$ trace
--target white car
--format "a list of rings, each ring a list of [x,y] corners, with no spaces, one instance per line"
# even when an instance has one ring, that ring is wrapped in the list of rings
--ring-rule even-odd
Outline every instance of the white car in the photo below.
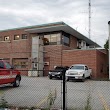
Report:
[[[82,64],[74,64],[76,65],[72,65],[66,72],[66,80],[68,81],[74,79],[82,79],[80,80],[85,81],[85,78],[89,77],[90,79],[92,72],[92,70],[87,67],[89,66]]]

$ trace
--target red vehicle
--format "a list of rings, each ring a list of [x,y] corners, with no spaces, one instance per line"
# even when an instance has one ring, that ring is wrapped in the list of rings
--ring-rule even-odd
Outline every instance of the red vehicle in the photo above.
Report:
[[[20,85],[21,77],[20,72],[12,67],[9,63],[3,60],[0,60],[0,85],[4,84],[8,84],[9,83],[13,84],[14,87],[18,87]]]

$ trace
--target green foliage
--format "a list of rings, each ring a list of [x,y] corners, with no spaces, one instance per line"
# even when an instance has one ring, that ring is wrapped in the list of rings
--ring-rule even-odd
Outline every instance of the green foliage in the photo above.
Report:
[[[5,96],[3,95],[0,100],[0,108],[7,108],[8,106],[8,104],[6,100],[5,101]]]
[[[106,40],[106,44],[105,42],[104,47],[107,51],[109,48],[109,40]]]
[[[50,110],[51,106],[54,104],[56,97],[56,88],[53,94],[51,90],[50,89],[50,93],[49,93],[47,102],[48,104],[48,109]]]
[[[84,110],[92,110],[91,107],[91,98],[90,93],[87,98],[87,100],[86,105]]]

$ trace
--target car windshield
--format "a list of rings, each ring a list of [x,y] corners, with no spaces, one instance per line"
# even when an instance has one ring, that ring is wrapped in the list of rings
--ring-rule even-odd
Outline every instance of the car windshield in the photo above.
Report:
[[[55,70],[62,70],[64,68],[62,67],[56,67]]]
[[[84,70],[84,66],[73,66],[69,69],[73,69]]]

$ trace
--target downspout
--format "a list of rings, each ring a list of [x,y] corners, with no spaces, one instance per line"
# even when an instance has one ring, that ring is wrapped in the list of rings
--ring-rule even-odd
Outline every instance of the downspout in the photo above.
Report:
[[[109,35],[109,81],[110,79],[110,20],[108,23]]]

